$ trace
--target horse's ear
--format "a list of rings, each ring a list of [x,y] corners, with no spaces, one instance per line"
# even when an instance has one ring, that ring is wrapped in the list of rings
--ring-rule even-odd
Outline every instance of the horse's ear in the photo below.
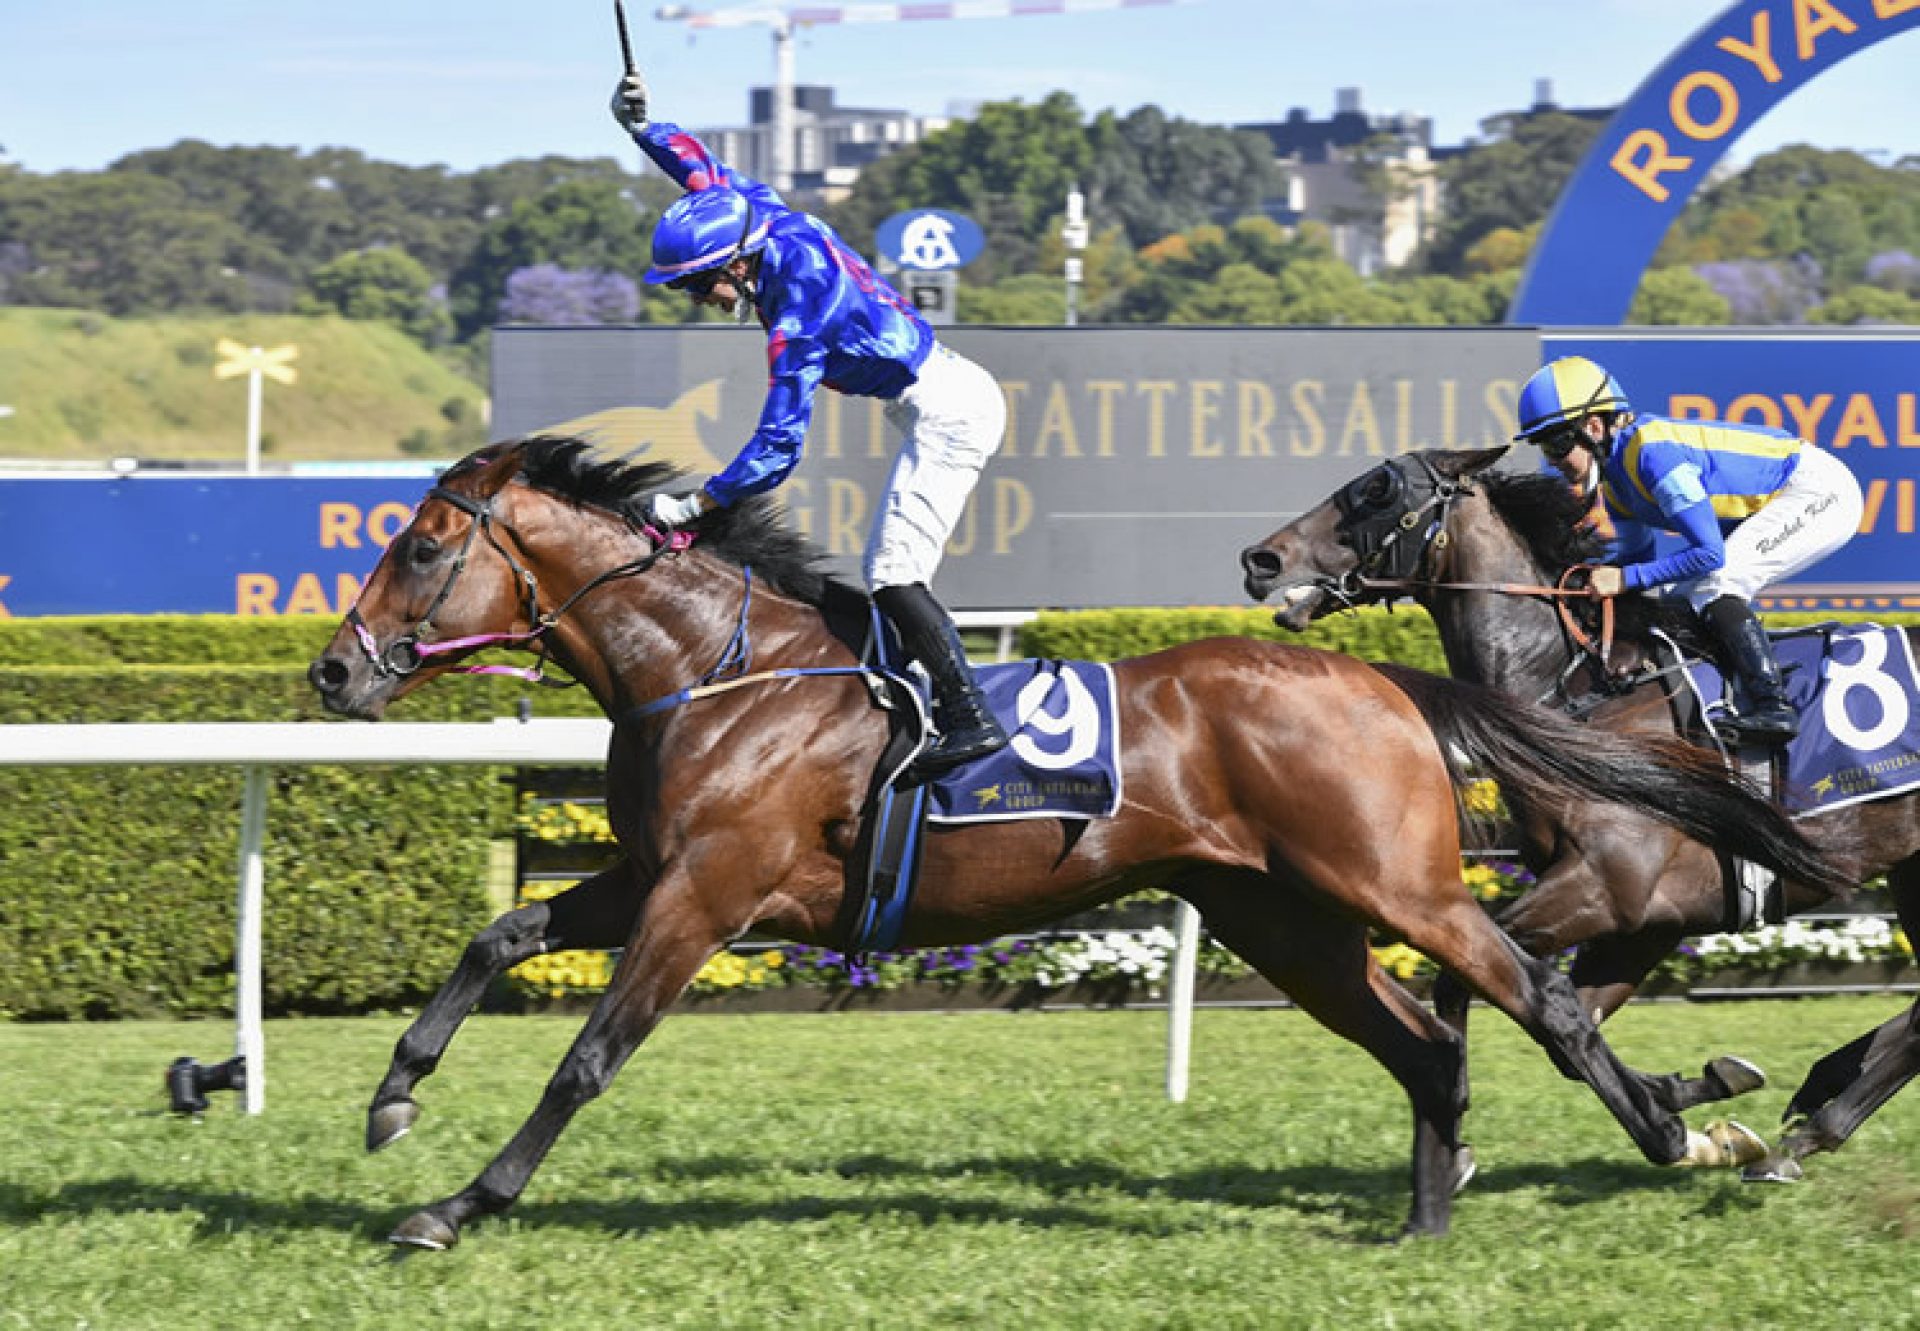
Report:
[[[1430,460],[1437,472],[1452,479],[1458,479],[1476,474],[1492,466],[1509,452],[1511,445],[1504,444],[1491,448],[1472,450],[1440,451],[1431,455]]]
[[[498,493],[520,471],[522,446],[519,442],[496,445],[495,451],[484,460],[473,476],[472,488],[475,498],[486,499]]]

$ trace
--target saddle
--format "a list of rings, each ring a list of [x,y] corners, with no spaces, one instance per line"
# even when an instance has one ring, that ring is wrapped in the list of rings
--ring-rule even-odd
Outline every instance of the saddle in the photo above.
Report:
[[[902,787],[899,778],[929,738],[930,689],[923,673],[911,669],[890,621],[867,605],[865,631],[857,651],[866,668],[876,703],[888,716],[889,736],[869,781],[857,842],[846,866],[846,890],[836,928],[851,954],[888,950],[897,945],[915,889],[927,823],[959,823],[1032,818],[1085,819],[1113,816],[1121,802],[1119,743],[1111,668],[1103,664],[1029,660],[980,668],[975,673],[987,703],[1015,741],[1004,749],[953,769],[924,784]]]

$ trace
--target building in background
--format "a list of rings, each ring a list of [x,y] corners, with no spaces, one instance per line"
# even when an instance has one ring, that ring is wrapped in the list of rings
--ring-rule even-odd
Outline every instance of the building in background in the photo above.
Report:
[[[1377,114],[1364,111],[1360,88],[1337,89],[1333,116],[1314,120],[1305,108],[1293,108],[1284,121],[1238,125],[1236,129],[1265,135],[1289,178],[1288,196],[1269,205],[1269,214],[1288,224],[1308,219],[1328,227],[1337,256],[1364,276],[1405,265],[1434,231],[1440,203],[1440,183],[1433,152],[1431,119],[1410,113]]]
[[[842,107],[837,105],[835,90],[825,85],[801,85],[794,88],[794,194],[827,204],[844,198],[865,166],[890,153],[917,142],[952,123],[950,117],[924,117],[901,110]],[[758,179],[769,180],[773,177],[772,89],[765,87],[750,88],[749,124],[744,127],[701,128],[694,131],[727,163]]]

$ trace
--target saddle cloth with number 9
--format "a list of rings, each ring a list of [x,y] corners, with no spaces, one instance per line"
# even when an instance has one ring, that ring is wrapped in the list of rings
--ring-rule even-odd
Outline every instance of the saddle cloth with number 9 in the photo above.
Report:
[[[1103,663],[1049,660],[1026,660],[975,668],[977,682],[1012,740],[1006,748],[946,773],[931,784],[927,818],[944,824],[1030,818],[1102,818],[1112,816],[1121,802],[1120,739],[1111,668]]]
[[[1920,680],[1906,632],[1870,624],[1831,624],[1773,635],[1774,648],[1785,673],[1789,699],[1800,716],[1800,733],[1787,747],[1782,804],[1796,814],[1815,813],[1896,794],[1920,784]],[[1726,683],[1712,664],[1695,662],[1690,667],[1691,681],[1711,714],[1715,700],[1722,698]]]

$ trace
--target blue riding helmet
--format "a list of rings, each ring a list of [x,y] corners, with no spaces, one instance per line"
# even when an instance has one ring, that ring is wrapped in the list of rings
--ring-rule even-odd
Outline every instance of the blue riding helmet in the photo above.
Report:
[[[1517,410],[1521,431],[1514,437],[1516,442],[1533,442],[1556,425],[1573,422],[1591,413],[1630,411],[1628,396],[1615,378],[1600,365],[1584,357],[1573,356],[1554,359],[1531,376],[1520,393]]]
[[[683,195],[665,210],[654,230],[651,243],[652,265],[642,279],[648,284],[665,284],[724,265],[738,254],[756,251],[764,244],[768,224],[757,218],[749,200],[740,192],[724,186],[715,186]]]

